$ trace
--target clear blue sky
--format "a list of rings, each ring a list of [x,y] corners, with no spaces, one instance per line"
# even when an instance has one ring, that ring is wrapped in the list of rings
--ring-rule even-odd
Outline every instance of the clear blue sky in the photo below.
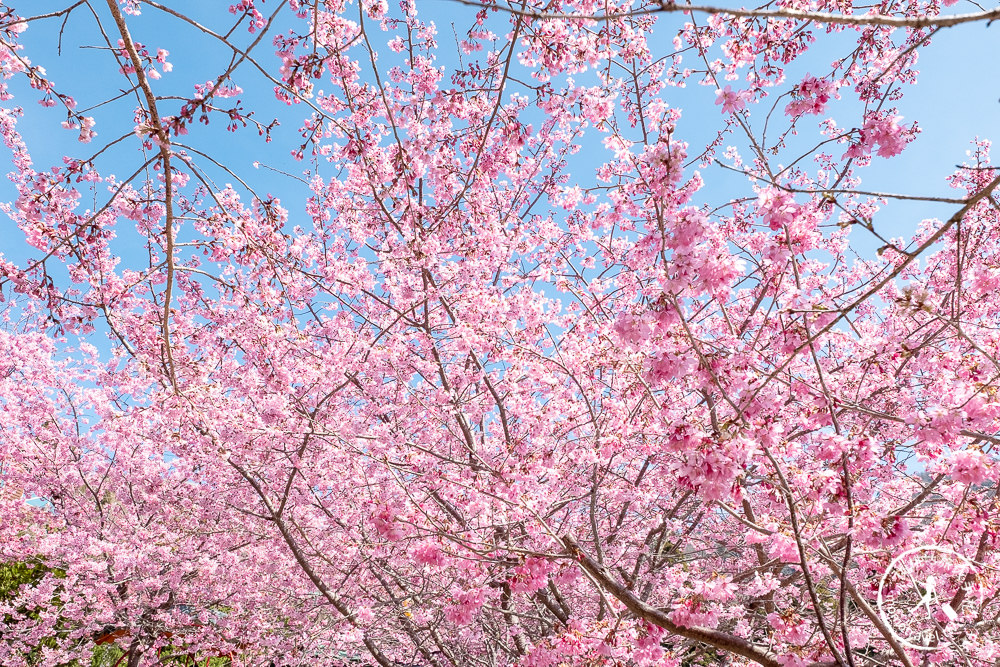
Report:
[[[996,137],[1000,128],[1000,81],[994,67],[1000,60],[1000,27],[979,24],[943,30],[920,55],[921,78],[898,105],[906,120],[918,120],[924,131],[900,158],[887,161],[877,158],[864,173],[865,188],[915,194],[950,194],[944,179],[964,157],[972,137]],[[231,166],[261,192],[280,196],[292,215],[292,224],[301,221],[304,187],[294,179],[250,166],[255,160],[296,175],[309,168],[308,162],[296,162],[287,154],[298,138],[294,116],[272,97],[271,85],[245,64],[236,80],[244,89],[244,107],[255,109],[259,120],[267,124],[277,114],[288,121],[275,131],[275,141],[268,146],[249,129],[230,135],[217,119],[211,127],[194,129],[183,140],[211,152],[214,158]],[[62,55],[57,55],[58,19],[34,23],[23,36],[27,55],[37,65],[43,65],[59,89],[75,96],[83,108],[114,94],[123,80],[116,72],[95,31],[93,17],[82,7],[69,18],[62,39]],[[151,49],[167,48],[175,70],[153,84],[157,93],[190,96],[192,83],[213,80],[229,59],[230,52],[177,20],[146,6],[141,17],[129,17],[133,37]],[[74,132],[58,128],[65,112],[38,106],[36,91],[29,91],[21,80],[11,84],[17,96],[11,104],[25,106],[26,114],[19,126],[39,167],[60,163],[63,154],[83,157],[132,127],[133,99],[125,98],[95,111],[99,136],[92,145],[77,144]],[[677,133],[698,148],[697,139],[713,132],[721,119],[712,88],[693,85],[686,90],[668,91],[668,102],[685,110]],[[447,0],[417,0],[420,11],[438,25],[443,64],[454,63],[453,21],[460,35],[471,22],[475,10]],[[947,217],[955,207],[895,202],[876,221],[890,235],[907,235],[923,217]],[[231,21],[226,0],[163,1],[213,28]],[[745,180],[715,170],[706,185],[705,198],[724,202],[733,190],[746,194]],[[99,165],[100,171],[126,176],[137,164],[134,142],[126,142]],[[819,43],[792,69],[797,73],[826,71],[835,53],[823,46],[823,34]],[[69,1],[33,0],[10,3],[22,14],[61,10]],[[24,257],[16,232],[0,234],[0,251],[11,258]],[[662,48],[667,49],[681,15],[663,16],[654,35],[662,35]],[[576,166],[584,183],[593,181],[586,151]],[[261,44],[256,55],[273,63],[270,44]],[[974,11],[976,7],[964,0],[948,12]],[[14,196],[10,184],[0,185],[0,201]],[[220,185],[234,180],[210,168]],[[246,45],[252,38],[241,27],[237,41]],[[268,13],[276,3],[269,0],[261,8]],[[386,65],[393,54],[386,52],[380,65]],[[114,29],[105,12],[108,34]],[[842,126],[857,119],[845,115]],[[812,142],[814,136],[805,134],[802,140]],[[307,112],[297,108],[298,119]],[[870,251],[876,245],[861,243]]]

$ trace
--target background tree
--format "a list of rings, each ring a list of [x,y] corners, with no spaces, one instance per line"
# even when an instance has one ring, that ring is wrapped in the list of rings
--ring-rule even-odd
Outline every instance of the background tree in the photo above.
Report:
[[[47,9],[5,2],[0,23],[4,100],[41,100],[85,144],[36,163],[53,143],[19,128],[50,113],[5,107],[0,128],[12,158],[13,195],[2,267],[5,328],[0,334],[1,469],[5,493],[0,558],[12,564],[37,559],[49,569],[4,598],[0,662],[57,664],[89,659],[98,639],[114,637],[128,667],[186,654],[247,664],[510,665],[839,665],[995,664],[997,658],[998,316],[997,174],[983,138],[949,179],[950,195],[863,189],[860,177],[882,159],[901,165],[920,127],[895,108],[917,76],[916,57],[942,29],[980,31],[1000,10],[943,15],[940,2],[780,2],[742,10],[655,3],[487,3],[450,36],[412,2],[242,0],[228,9],[141,0],[83,0]],[[889,238],[880,212],[900,199],[947,212],[923,221],[910,240]],[[53,80],[43,64],[71,43],[90,47],[74,65],[94,81]],[[713,93],[689,125],[672,99],[697,82]],[[302,162],[294,175],[270,149]],[[32,47],[36,28],[58,42]]]

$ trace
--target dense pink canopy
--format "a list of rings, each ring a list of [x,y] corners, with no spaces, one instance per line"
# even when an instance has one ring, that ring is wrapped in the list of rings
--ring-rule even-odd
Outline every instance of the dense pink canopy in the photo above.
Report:
[[[916,58],[940,29],[980,31],[1000,11],[954,14],[949,1],[891,0],[872,6],[832,0],[780,0],[757,10],[719,10],[653,2],[492,2],[436,27],[414,1],[242,0],[225,15],[190,16],[169,0],[68,0],[43,17],[33,2],[4,2],[0,8],[1,134],[10,155],[14,188],[0,251],[0,562],[33,565],[37,576],[0,598],[0,665],[61,665],[115,643],[124,666],[163,664],[171,656],[228,656],[232,664],[582,667],[590,665],[993,665],[1000,658],[998,549],[1000,408],[1000,222],[988,141],[974,138],[967,162],[936,190],[894,193],[867,190],[861,179],[903,162],[920,126],[896,108],[917,79]],[[105,97],[45,72],[64,19],[66,42],[103,45]],[[272,137],[301,162],[304,178],[249,168],[226,152],[218,128],[263,151]],[[65,112],[65,159],[38,163],[24,118],[52,119],[36,100]],[[223,51],[222,67],[186,80],[170,64],[181,43]],[[897,239],[884,211],[903,198],[935,210],[910,239]],[[28,41],[35,30],[51,32],[52,45]],[[177,32],[150,30],[149,17]]]

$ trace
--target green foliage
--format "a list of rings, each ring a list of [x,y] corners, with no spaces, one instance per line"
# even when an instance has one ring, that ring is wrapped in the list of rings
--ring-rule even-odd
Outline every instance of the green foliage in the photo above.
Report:
[[[40,561],[29,562],[14,561],[10,562],[0,563],[0,602],[7,603],[14,599],[23,585],[34,586],[41,581],[45,574],[51,570]]]
[[[58,568],[50,567],[40,559],[32,559],[27,561],[13,561],[0,563],[0,602],[8,603],[16,599],[23,587],[36,587],[47,575],[60,579],[65,578],[65,571]],[[57,625],[57,634],[41,640],[26,657],[28,665],[42,665],[42,652],[44,648],[56,648],[60,643],[60,634],[67,631],[66,624],[61,619]],[[111,645],[96,647],[90,667],[113,667],[122,653],[120,649]],[[15,610],[20,618],[36,619],[40,613],[36,610],[22,606]],[[3,617],[3,623],[0,627],[8,627],[16,621],[14,615],[8,614]],[[56,594],[49,603],[58,608],[62,603],[58,596],[58,587]],[[75,660],[57,667],[83,667],[80,662]],[[4,632],[0,628],[0,642],[4,637]]]
[[[726,654],[707,645],[696,645],[683,657],[681,663],[682,667],[718,667],[730,664],[730,658]]]
[[[23,587],[36,587],[51,570],[40,559],[31,561],[15,561],[0,563],[0,602],[9,603],[16,599]],[[47,637],[36,646],[27,657],[28,663],[33,665],[40,663],[42,648],[47,647],[55,647],[55,637]],[[17,607],[17,616],[31,618],[38,618],[38,612],[24,607]],[[15,615],[5,614],[3,618],[3,626],[8,627],[15,622]],[[0,629],[0,640],[4,639],[4,633]]]
[[[61,579],[65,577],[65,571],[46,565],[40,558],[27,561],[13,561],[0,563],[0,603],[8,603],[16,599],[22,588],[36,586],[48,575]],[[162,650],[160,664],[180,667],[230,667],[232,663],[229,657],[212,657],[206,662],[206,657],[196,660],[189,654],[184,653],[182,648],[170,648]],[[125,651],[115,643],[93,646],[93,654],[88,667],[120,667],[125,661],[119,662]],[[58,634],[66,631],[64,622],[60,622],[58,626],[61,630],[57,635],[43,639],[26,657],[29,665],[41,665],[42,650],[46,647],[54,648],[60,643]],[[38,618],[38,611],[22,607],[17,609],[18,616],[29,618]],[[9,627],[16,619],[9,614],[4,616],[0,625],[0,642],[4,637],[3,627]],[[75,660],[57,667],[84,667],[79,661]],[[58,608],[61,603],[57,594],[50,603]]]
[[[196,658],[191,655],[180,652],[170,656],[169,649],[166,649],[161,653],[160,664],[181,667],[231,667],[231,660],[227,657],[214,657],[208,658],[206,663],[206,658]]]
[[[120,666],[118,662],[124,654],[123,650],[115,644],[107,644],[95,647],[93,655],[91,660],[90,667],[115,667],[116,663]]]

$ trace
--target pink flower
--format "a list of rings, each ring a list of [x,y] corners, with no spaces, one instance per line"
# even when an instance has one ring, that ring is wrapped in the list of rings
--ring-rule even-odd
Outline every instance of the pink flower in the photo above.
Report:
[[[799,563],[800,557],[797,545],[793,537],[782,533],[774,533],[769,540],[768,553],[772,558],[779,558],[781,562],[790,563]]]
[[[543,558],[528,557],[523,564],[515,568],[515,574],[511,581],[511,591],[531,593],[546,586],[548,581],[548,574],[550,567],[549,562]]]
[[[403,529],[394,519],[392,514],[386,509],[374,517],[372,521],[377,532],[389,541],[395,541],[401,539],[405,533]]]
[[[758,200],[758,208],[764,220],[772,230],[779,230],[792,223],[795,217],[799,212],[799,207],[795,202],[791,194],[777,188],[769,187],[761,191]]]
[[[767,617],[768,623],[776,630],[778,635],[782,640],[795,644],[802,644],[808,639],[810,627],[794,613],[785,615],[772,612]],[[798,664],[793,662],[788,664]]]
[[[876,516],[866,509],[859,514],[857,521],[856,535],[860,543],[869,548],[888,548],[897,547],[907,541],[913,535],[905,518],[896,515],[886,516]]]
[[[447,608],[445,612],[445,616],[449,621],[459,625],[468,625],[476,617],[484,602],[484,595],[482,589],[477,588],[466,591],[460,593],[454,597],[455,604]]]
[[[877,147],[877,154],[882,157],[892,157],[901,153],[907,144],[913,140],[918,130],[914,124],[909,128],[899,125],[902,116],[891,116],[885,113],[869,115],[860,131],[860,141],[852,145],[845,153],[845,157],[857,158],[868,155]]]
[[[157,50],[156,60],[161,66],[162,72],[168,72],[172,71],[172,64],[166,61],[166,59],[169,53],[166,49],[161,48]]]
[[[695,361],[689,356],[678,356],[665,352],[661,352],[650,363],[650,368],[648,376],[649,381],[656,384],[669,381],[687,375],[693,368]]]
[[[719,622],[719,612],[706,606],[697,596],[681,599],[670,613],[671,620],[678,625],[686,627],[694,627],[698,626],[713,627]]]
[[[795,89],[795,99],[786,106],[785,113],[792,117],[808,114],[818,114],[823,113],[826,104],[832,96],[836,94],[837,85],[835,83],[807,75]]]
[[[723,113],[735,113],[744,109],[746,106],[747,99],[750,95],[749,91],[733,91],[729,84],[723,89],[716,90],[716,105],[722,105],[722,109]]]
[[[88,143],[98,134],[92,129],[96,123],[92,117],[82,117],[80,123],[80,129],[79,142]]]
[[[424,564],[434,566],[442,566],[445,562],[444,556],[438,547],[432,544],[429,544],[421,546],[414,550],[413,555],[414,561],[420,564]]]
[[[623,343],[635,345],[640,344],[649,338],[652,334],[653,330],[649,323],[642,316],[638,316],[627,313],[623,313],[614,324],[614,330],[618,335]]]
[[[972,485],[985,481],[991,477],[991,460],[979,450],[962,450],[953,453],[949,459],[951,467],[951,477],[961,483]]]

